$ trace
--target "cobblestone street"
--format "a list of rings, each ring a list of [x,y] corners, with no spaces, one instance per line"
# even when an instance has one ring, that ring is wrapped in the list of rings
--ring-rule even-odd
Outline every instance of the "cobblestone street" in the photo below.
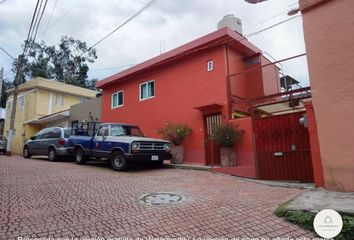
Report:
[[[243,181],[227,176],[219,175],[204,171],[169,169],[138,168],[127,172],[117,172],[108,167],[105,163],[80,166],[72,162],[49,162],[44,159],[25,159],[20,156],[7,157],[0,155],[0,239],[15,239],[19,237],[134,237],[238,237],[269,237],[270,239],[278,237],[313,237],[313,235],[277,217],[273,213],[277,206],[305,190],[274,187]],[[143,195],[157,192],[171,192],[183,196],[183,201],[166,206],[152,206],[143,204],[138,200]]]

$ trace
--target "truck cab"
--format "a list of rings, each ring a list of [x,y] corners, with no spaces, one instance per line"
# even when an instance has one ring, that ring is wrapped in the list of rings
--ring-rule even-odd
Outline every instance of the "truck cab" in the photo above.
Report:
[[[104,124],[94,125],[93,129],[83,127],[84,125],[76,127],[74,125],[72,135],[69,139],[69,148],[75,157],[76,163],[81,164],[85,163],[89,158],[104,159],[108,159],[115,170],[124,170],[128,168],[129,163],[138,161],[153,162],[157,165],[162,165],[164,160],[173,158],[170,152],[172,146],[171,142],[164,140],[145,137],[139,127],[134,125],[119,123],[102,123]]]

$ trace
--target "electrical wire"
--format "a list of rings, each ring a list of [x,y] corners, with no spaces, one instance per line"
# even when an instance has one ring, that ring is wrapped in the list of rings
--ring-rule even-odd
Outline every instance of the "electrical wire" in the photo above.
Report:
[[[45,3],[43,9],[39,18],[38,23],[35,30],[35,34],[33,40],[34,41],[35,41],[37,34],[40,22],[41,22],[45,9],[47,4],[48,0],[45,0]]]
[[[256,35],[260,33],[268,30],[284,23],[296,18],[300,17],[302,15],[297,15],[277,23],[270,26],[262,29],[258,31],[248,34],[245,35],[245,37],[250,37]]]
[[[100,40],[98,41],[89,48],[90,49],[94,48],[95,47],[106,39],[118,30],[131,21],[143,12],[158,0],[151,0],[139,10],[126,20],[112,31],[106,35]],[[84,52],[84,53],[80,55],[82,55],[87,52]]]
[[[103,17],[99,18],[96,22],[84,31],[84,34],[87,34],[91,32],[98,23],[99,23],[104,19],[110,15],[117,7],[121,5],[121,3],[125,0],[120,0],[119,2],[115,4],[111,9],[110,7],[110,10],[105,13]]]
[[[15,58],[8,52],[3,48],[0,46],[0,49],[8,56],[13,60],[15,60]]]
[[[55,9],[57,5],[58,0],[55,0],[54,6],[53,7],[48,21],[46,25],[45,29],[42,34],[41,39],[42,37],[42,40],[45,35],[47,31],[53,15]]]
[[[82,0],[78,0],[74,5],[63,14],[51,25],[47,28],[47,31],[57,24],[58,23],[67,15],[77,6],[81,3]]]

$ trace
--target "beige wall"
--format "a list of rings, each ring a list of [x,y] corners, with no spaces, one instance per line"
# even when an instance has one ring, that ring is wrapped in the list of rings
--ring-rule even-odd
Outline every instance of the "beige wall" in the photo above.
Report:
[[[102,98],[101,97],[93,99],[89,100],[88,100],[82,103],[71,106],[70,111],[70,122],[73,121],[101,121],[102,100]],[[91,111],[91,115],[94,119],[90,119],[89,111],[90,113]]]
[[[353,12],[354,6],[354,1],[350,0],[339,0],[325,1],[308,9],[310,1],[304,0],[300,2],[302,9],[305,41],[308,61],[313,103],[317,122],[318,133],[322,163],[323,164],[325,185],[329,190],[346,191],[354,191],[354,88],[354,16]]]

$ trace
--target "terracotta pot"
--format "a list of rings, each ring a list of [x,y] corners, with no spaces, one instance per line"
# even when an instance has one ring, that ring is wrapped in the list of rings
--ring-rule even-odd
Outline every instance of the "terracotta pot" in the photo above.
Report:
[[[184,150],[183,146],[179,145],[174,145],[171,150],[172,156],[173,154],[171,161],[171,163],[176,164],[182,164],[184,161]]]
[[[220,152],[221,166],[225,167],[236,166],[236,155],[235,148],[225,147],[221,147],[220,150]]]

